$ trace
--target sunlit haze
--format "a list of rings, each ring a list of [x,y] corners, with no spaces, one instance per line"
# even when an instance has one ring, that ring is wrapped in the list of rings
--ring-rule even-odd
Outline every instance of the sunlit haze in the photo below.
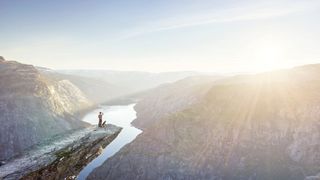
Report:
[[[30,0],[26,1],[10,0],[0,0],[0,19],[1,23],[0,34],[0,54],[10,60],[15,60],[25,63],[56,69],[101,69],[147,71],[153,72],[174,71],[236,72],[258,72],[290,67],[305,64],[320,63],[320,0],[272,0],[268,1],[256,0],[245,0],[241,1],[231,0],[224,1],[214,0],[165,0],[157,1],[135,0],[111,1],[65,0]]]

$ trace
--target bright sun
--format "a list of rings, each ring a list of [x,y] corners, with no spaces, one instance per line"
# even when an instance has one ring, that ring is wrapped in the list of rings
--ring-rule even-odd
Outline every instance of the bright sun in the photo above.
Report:
[[[264,39],[254,47],[254,51],[253,53],[254,57],[254,61],[252,65],[252,70],[255,72],[262,72],[267,71],[284,68],[283,60],[284,46],[282,46],[279,42],[273,41],[270,39]]]

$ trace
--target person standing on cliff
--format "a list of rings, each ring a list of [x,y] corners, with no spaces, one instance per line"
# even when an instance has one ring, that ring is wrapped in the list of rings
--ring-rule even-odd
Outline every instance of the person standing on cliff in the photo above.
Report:
[[[102,127],[102,123],[103,113],[101,112],[99,112],[98,118],[99,120],[98,127]]]

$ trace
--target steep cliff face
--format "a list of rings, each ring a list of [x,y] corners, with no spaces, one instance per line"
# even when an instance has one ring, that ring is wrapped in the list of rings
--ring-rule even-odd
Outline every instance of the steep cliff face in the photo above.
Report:
[[[0,160],[8,159],[20,153],[29,147],[39,142],[44,139],[56,134],[69,130],[88,126],[87,124],[78,120],[76,116],[78,112],[85,108],[87,108],[92,104],[75,85],[66,80],[57,81],[40,74],[36,68],[30,65],[23,64],[13,61],[5,61],[3,58],[0,62],[0,115]]]
[[[156,122],[151,125],[132,143],[121,150],[118,154],[107,161],[90,175],[88,179],[221,179],[300,179],[316,177],[320,170],[320,79],[320,65],[312,65],[285,71],[280,71],[249,76],[243,76],[226,79],[213,83],[213,85],[200,102],[168,117]]]

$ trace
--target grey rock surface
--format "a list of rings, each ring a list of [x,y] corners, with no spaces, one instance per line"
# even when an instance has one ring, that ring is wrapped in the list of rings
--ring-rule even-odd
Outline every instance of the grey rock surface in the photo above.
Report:
[[[61,179],[74,177],[79,173],[82,168],[100,154],[103,148],[107,146],[114,139],[115,139],[120,132],[122,128],[112,125],[107,125],[107,128],[101,128],[91,127],[59,135],[49,139],[47,141],[37,145],[19,157],[8,162],[4,165],[0,167],[0,179],[46,179],[44,180],[53,179]]]

